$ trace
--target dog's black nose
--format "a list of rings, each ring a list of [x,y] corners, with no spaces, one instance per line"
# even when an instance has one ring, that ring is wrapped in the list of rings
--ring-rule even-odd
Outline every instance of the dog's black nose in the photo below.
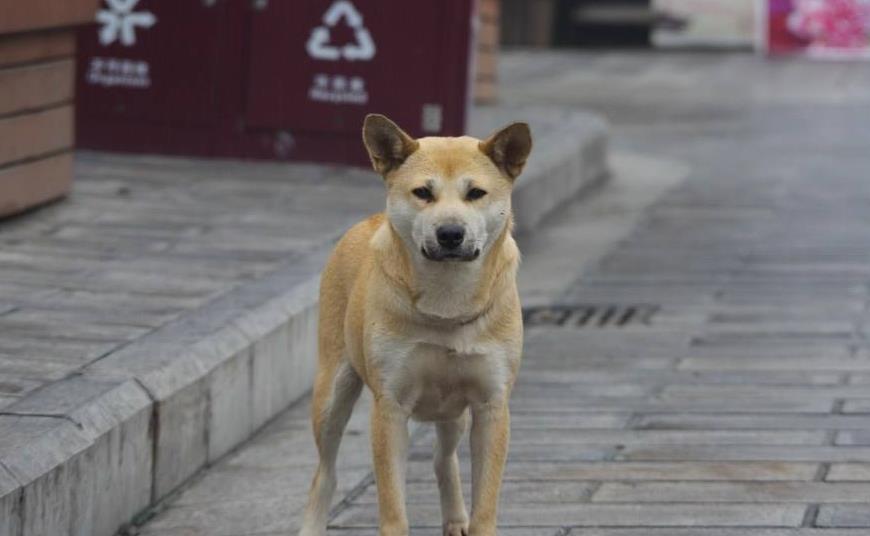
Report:
[[[439,244],[446,249],[455,249],[464,241],[465,230],[463,226],[455,224],[446,224],[437,228],[436,232],[436,236]]]

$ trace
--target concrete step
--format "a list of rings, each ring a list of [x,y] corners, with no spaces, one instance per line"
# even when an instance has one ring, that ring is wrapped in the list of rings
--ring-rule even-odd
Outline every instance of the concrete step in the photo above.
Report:
[[[317,244],[308,244],[255,280],[215,293],[215,298],[92,360],[57,381],[49,382],[0,410],[0,536],[67,534],[110,536],[138,513],[174,491],[198,471],[228,452],[309,391],[315,367],[318,274],[338,234],[330,234]],[[518,232],[528,232],[562,203],[606,177],[606,122],[592,115],[555,109],[494,107],[474,110],[469,130],[479,137],[512,120],[529,120],[537,145],[514,194]],[[174,161],[181,175],[215,167],[215,162]],[[287,166],[288,171],[310,172],[313,166]],[[219,271],[220,265],[205,259],[203,269]],[[117,167],[109,163],[103,172],[118,173]],[[261,164],[237,167],[241,174]],[[372,188],[380,188],[376,177],[371,177]]]

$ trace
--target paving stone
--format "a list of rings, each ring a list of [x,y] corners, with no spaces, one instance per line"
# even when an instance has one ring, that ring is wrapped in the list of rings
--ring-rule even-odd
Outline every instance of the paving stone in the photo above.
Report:
[[[14,378],[18,381],[22,382],[39,381],[54,381],[62,378],[68,375],[76,367],[67,363],[44,360],[29,359],[21,357],[15,358],[5,355],[0,355],[0,374],[5,375],[10,379]]]
[[[699,359],[705,358],[714,359],[727,359],[736,360],[740,358],[747,358],[752,360],[761,359],[807,359],[811,358],[826,359],[852,358],[854,353],[846,344],[833,344],[825,343],[820,345],[787,343],[787,344],[736,343],[713,345],[703,345],[692,347],[691,357]]]
[[[314,452],[309,454],[309,462],[305,467],[291,468],[235,468],[224,466],[209,472],[193,486],[183,491],[173,502],[173,506],[212,505],[217,503],[236,502],[240,496],[252,501],[282,498],[289,504],[304,505],[307,495],[314,469],[311,463]],[[343,462],[338,469],[338,483],[336,501],[340,501],[358,485],[360,481],[367,477],[371,470],[369,464],[363,468],[346,466]]]
[[[4,330],[4,335],[13,338],[17,336],[28,337],[53,338],[63,340],[86,341],[113,341],[134,339],[150,331],[146,328],[117,325],[92,325],[81,323],[76,324],[64,323],[53,323],[45,319],[41,321],[30,321],[18,320],[15,312],[0,318],[0,329]]]
[[[614,446],[603,445],[565,444],[554,444],[516,441],[510,444],[509,461],[518,463],[523,461],[548,462],[563,462],[596,461],[610,459],[614,456]],[[428,445],[411,451],[409,459],[413,461],[428,461],[432,459],[432,448]],[[459,454],[465,456],[470,455],[470,447],[466,441],[459,447]]]
[[[851,430],[847,431],[842,431],[837,433],[834,441],[836,445],[853,446],[870,446],[870,430]]]
[[[733,414],[734,413],[826,413],[831,411],[835,402],[834,397],[828,398],[808,399],[797,396],[789,397],[770,397],[753,399],[722,396],[702,397],[682,400],[657,397],[590,397],[580,396],[557,398],[548,398],[544,392],[535,397],[518,397],[511,402],[515,406],[521,406],[527,411],[548,411],[552,413],[589,411],[642,412],[700,412]]]
[[[753,360],[723,359],[685,358],[680,364],[680,370],[713,371],[745,371],[749,370],[766,371],[786,370],[793,371],[839,371],[846,372],[870,370],[870,360],[815,358],[793,358],[789,359],[767,358],[758,358]]]
[[[845,505],[822,505],[819,509],[818,515],[816,521],[817,526],[824,527],[861,527],[866,529],[870,529],[870,505],[862,504],[864,505],[847,504]]]
[[[581,448],[587,446],[612,446],[644,448],[656,446],[667,447],[680,447],[692,445],[729,447],[741,445],[792,446],[806,446],[827,444],[829,438],[826,431],[788,430],[661,430],[657,429],[641,430],[554,430],[548,429],[534,432],[524,430],[514,435],[511,445],[534,445],[540,448],[570,446]]]
[[[286,432],[272,433],[261,437],[256,443],[249,448],[231,455],[223,462],[223,467],[231,469],[263,469],[290,470],[294,468],[311,468],[312,457],[316,452],[312,438],[296,430]]]
[[[530,378],[539,378],[543,381],[569,383],[578,385],[614,381],[634,381],[657,385],[666,384],[681,385],[685,384],[720,385],[736,384],[741,385],[786,385],[793,386],[842,385],[845,375],[841,373],[777,371],[743,372],[694,372],[667,370],[660,371],[602,370],[574,372],[563,371],[555,372],[538,370],[524,369],[520,381],[525,381]]]
[[[863,483],[781,482],[605,482],[594,494],[592,500],[596,502],[644,503],[679,502],[689,503],[694,502],[778,503],[820,503],[835,502],[850,503],[854,502],[863,503],[870,492],[870,484]]]
[[[552,414],[539,412],[530,412],[520,407],[511,413],[511,424],[512,430],[537,429],[568,429],[572,430],[593,429],[606,429],[623,428],[631,418],[631,414],[627,412],[622,413],[602,412]]]
[[[535,526],[638,526],[742,526],[799,527],[804,517],[805,506],[772,504],[758,505],[712,504],[707,505],[685,504],[651,504],[613,505],[591,504],[555,505],[541,505],[517,506],[501,509],[499,517],[500,525],[508,527],[528,525]],[[349,507],[335,519],[334,524],[349,527],[369,527],[377,525],[377,510],[367,505]],[[440,512],[437,505],[421,505],[416,508],[409,507],[408,514],[413,525],[440,526]]]
[[[32,379],[23,378],[18,374],[11,374],[8,372],[3,372],[2,364],[0,364],[0,396],[7,397],[19,397],[24,395],[41,385],[43,383]]]
[[[870,398],[870,394],[864,386],[812,386],[808,387],[798,386],[769,386],[760,391],[756,385],[667,385],[661,391],[660,396],[671,398],[702,398],[706,396],[729,396],[737,398],[787,398],[791,397],[804,398],[821,398],[828,399],[837,398],[864,397]]]
[[[142,536],[164,534],[168,530],[174,530],[181,534],[199,534],[213,536],[236,536],[244,534],[260,534],[273,532],[291,533],[298,528],[295,522],[298,512],[291,507],[289,502],[281,498],[259,499],[253,502],[246,501],[230,502],[216,504],[176,507],[166,510],[148,524],[148,528],[141,532]]]
[[[71,289],[65,290],[46,298],[34,298],[24,303],[48,308],[53,304],[62,307],[89,307],[109,310],[121,308],[129,310],[160,314],[189,309],[202,305],[208,300],[209,296],[176,296],[169,294],[160,295],[144,293],[110,292],[103,292]]]
[[[154,328],[165,324],[177,316],[178,312],[162,312],[152,313],[145,311],[90,308],[84,306],[65,308],[54,308],[38,307],[27,305],[15,310],[13,318],[28,322],[37,322],[44,321],[58,324],[62,323],[85,322],[91,324],[113,326],[117,325],[144,328]]]
[[[849,383],[856,385],[870,385],[870,373],[854,373],[849,375]]]
[[[865,417],[857,415],[815,414],[790,414],[780,415],[760,413],[755,415],[698,413],[651,413],[638,416],[635,424],[638,428],[661,429],[751,429],[769,430],[808,429],[827,430],[850,429],[867,429],[870,425],[870,421]]]
[[[33,414],[38,415],[52,415],[60,417],[67,415],[110,390],[119,386],[120,382],[100,380],[81,376],[74,376],[65,381],[45,385],[6,410],[7,413],[21,415]]]
[[[610,461],[596,462],[557,463],[509,462],[504,476],[505,480],[570,481],[607,480],[739,480],[762,481],[793,480],[812,480],[818,471],[818,464],[805,462],[714,462],[696,461],[614,462]],[[411,462],[408,467],[408,481],[434,480],[430,462]]]
[[[590,397],[601,396],[624,397],[641,396],[650,394],[651,386],[646,386],[636,383],[618,383],[577,385],[519,381],[512,395],[512,400],[528,397],[544,397],[553,399],[582,396]]]
[[[866,463],[836,463],[831,465],[826,476],[826,480],[831,481],[870,481],[870,464]]]
[[[594,482],[548,482],[543,487],[539,481],[509,481],[504,483],[501,492],[501,503],[503,509],[509,509],[516,505],[564,503],[569,504],[575,504],[587,501],[598,485]],[[439,499],[437,486],[433,486],[432,482],[412,482],[407,485],[406,499],[409,504],[437,504]],[[377,501],[377,492],[375,486],[369,486],[361,496],[354,503],[373,505],[376,509]],[[464,481],[464,497],[470,498],[470,481]]]
[[[46,360],[58,362],[64,362],[77,366],[82,366],[110,352],[121,345],[123,341],[104,342],[61,340],[49,340],[28,336],[19,336],[14,339],[5,339],[0,342],[0,353],[30,360]]]
[[[848,400],[844,401],[842,408],[843,413],[854,414],[870,414],[870,400],[863,399],[865,400]]]
[[[815,446],[791,446],[785,449],[777,445],[750,445],[716,446],[701,445],[682,447],[627,447],[619,452],[616,459],[637,460],[710,460],[733,461],[745,460],[760,461],[764,460],[838,462],[861,461],[870,461],[870,448],[846,446],[827,447]]]

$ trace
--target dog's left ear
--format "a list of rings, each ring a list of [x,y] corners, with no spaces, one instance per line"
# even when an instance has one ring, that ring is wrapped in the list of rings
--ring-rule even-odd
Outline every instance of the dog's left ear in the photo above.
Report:
[[[418,149],[419,143],[407,134],[393,122],[385,116],[377,114],[368,114],[365,119],[363,127],[363,140],[372,162],[375,171],[384,176],[390,171],[398,167],[414,152]]]
[[[525,123],[518,122],[509,125],[496,132],[486,139],[479,143],[480,150],[489,157],[502,172],[512,180],[520,175],[532,148],[532,140],[529,126]]]

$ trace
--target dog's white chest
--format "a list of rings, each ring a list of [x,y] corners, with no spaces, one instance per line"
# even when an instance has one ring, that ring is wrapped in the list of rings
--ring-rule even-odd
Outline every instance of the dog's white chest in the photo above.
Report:
[[[461,353],[432,343],[395,343],[382,348],[383,378],[390,396],[416,420],[427,421],[451,420],[458,418],[469,405],[483,403],[503,393],[507,386],[508,372],[503,352],[491,351],[484,353]]]

